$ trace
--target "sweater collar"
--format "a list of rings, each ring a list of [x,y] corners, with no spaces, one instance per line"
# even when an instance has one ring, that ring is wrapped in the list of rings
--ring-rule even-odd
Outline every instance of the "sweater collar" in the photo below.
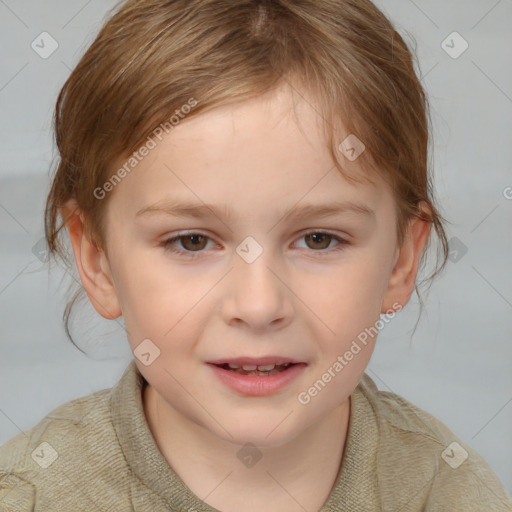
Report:
[[[169,466],[165,458],[158,448],[147,423],[144,412],[142,398],[144,389],[147,383],[133,360],[128,365],[118,383],[112,388],[111,399],[111,410],[113,423],[120,445],[131,471],[154,493],[176,512],[186,512],[194,509],[198,512],[220,512],[198,498]],[[330,495],[320,512],[335,512],[340,510],[368,510],[368,503],[377,503],[376,475],[377,421],[368,397],[376,387],[368,375],[364,375],[351,397],[351,411],[346,444],[341,467]]]

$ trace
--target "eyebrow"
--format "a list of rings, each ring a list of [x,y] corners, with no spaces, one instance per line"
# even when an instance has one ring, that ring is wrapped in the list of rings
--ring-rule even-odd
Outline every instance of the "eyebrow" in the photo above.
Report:
[[[234,217],[232,210],[227,206],[218,207],[214,205],[202,203],[185,202],[161,201],[140,209],[135,216],[139,217],[144,215],[160,213],[177,217],[192,217],[198,219],[202,219],[213,216],[220,218],[223,216],[228,220],[232,220]],[[352,201],[346,201],[342,202],[334,202],[326,204],[305,204],[299,207],[295,206],[283,213],[282,220],[298,220],[309,217],[324,218],[350,213],[374,219],[376,216],[375,211],[363,204]]]

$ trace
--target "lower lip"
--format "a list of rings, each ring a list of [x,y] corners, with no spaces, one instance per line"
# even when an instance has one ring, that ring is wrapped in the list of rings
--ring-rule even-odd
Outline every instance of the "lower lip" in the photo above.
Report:
[[[230,388],[242,394],[250,396],[267,396],[277,392],[285,387],[302,373],[307,364],[303,363],[295,364],[288,369],[279,373],[270,376],[242,375],[238,373],[230,371],[209,363],[210,366],[221,381]]]

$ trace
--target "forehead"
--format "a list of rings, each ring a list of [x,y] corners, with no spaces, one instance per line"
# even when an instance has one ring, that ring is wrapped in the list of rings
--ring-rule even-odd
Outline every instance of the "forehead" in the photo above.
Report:
[[[291,205],[303,200],[310,204],[341,200],[351,200],[357,197],[374,204],[382,197],[385,184],[379,177],[340,155],[339,162],[348,168],[349,172],[373,181],[360,184],[347,182],[340,174],[328,149],[324,121],[313,97],[285,85],[266,94],[244,102],[220,107],[183,121],[169,133],[165,135],[127,178],[115,188],[113,202],[134,214],[149,205],[166,199],[200,203],[229,204],[232,212],[265,214],[261,207],[270,204],[282,204],[280,211],[289,210]]]

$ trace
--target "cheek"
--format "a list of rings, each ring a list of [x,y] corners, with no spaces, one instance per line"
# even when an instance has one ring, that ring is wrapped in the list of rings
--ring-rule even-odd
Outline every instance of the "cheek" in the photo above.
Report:
[[[211,276],[204,276],[199,272],[195,273],[189,268],[166,262],[164,257],[142,252],[138,255],[135,251],[128,257],[124,257],[117,266],[116,289],[127,328],[134,338],[154,337],[156,339],[165,339],[165,335],[169,330],[178,331],[188,324],[189,318],[195,317],[203,304],[202,299],[215,281]]]
[[[352,257],[332,266],[330,271],[321,276],[305,276],[302,291],[299,295],[310,308],[338,334],[351,335],[357,334],[354,330],[365,327],[379,318],[382,300],[384,296],[387,270],[385,258],[381,259],[375,256],[375,250],[360,251]]]

